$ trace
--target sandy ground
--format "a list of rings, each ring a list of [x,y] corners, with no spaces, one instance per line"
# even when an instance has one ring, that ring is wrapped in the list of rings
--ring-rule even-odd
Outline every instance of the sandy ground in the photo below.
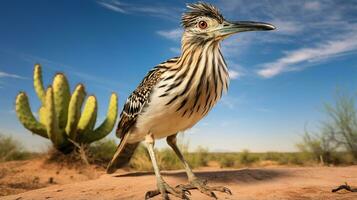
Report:
[[[347,181],[352,186],[357,186],[357,166],[351,167],[315,167],[309,168],[295,167],[277,167],[255,168],[233,170],[196,170],[196,173],[199,177],[209,179],[209,185],[224,185],[230,188],[234,192],[232,196],[225,194],[217,193],[218,199],[235,200],[260,200],[264,199],[269,200],[307,200],[311,199],[322,200],[328,199],[333,200],[350,200],[357,199],[357,193],[353,193],[342,191],[335,193],[331,193],[331,189]],[[154,175],[152,173],[130,172],[119,171],[115,174],[109,175],[102,173],[97,180],[80,180],[81,176],[77,177],[80,182],[70,183],[56,184],[45,188],[28,191],[20,194],[0,197],[0,199],[7,200],[40,200],[51,199],[102,200],[107,200],[144,199],[144,195],[147,190],[155,189],[156,184]],[[181,183],[187,183],[184,171],[171,171],[162,173],[170,185],[174,186]],[[191,199],[195,200],[200,199],[211,199],[196,191],[192,191]]]
[[[103,170],[97,169],[94,167],[70,167],[67,165],[63,165],[59,163],[49,163],[41,159],[35,159],[33,160],[19,161],[15,161],[0,163],[0,200],[2,195],[3,196],[25,192],[31,190],[37,189],[54,185],[58,185],[69,184],[69,183],[85,181],[98,178],[102,173],[103,175]]]

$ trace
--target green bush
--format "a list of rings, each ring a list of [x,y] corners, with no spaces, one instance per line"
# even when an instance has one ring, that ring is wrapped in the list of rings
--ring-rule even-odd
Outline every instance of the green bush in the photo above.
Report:
[[[109,163],[113,156],[117,148],[117,145],[114,139],[105,139],[95,142],[89,146],[88,152],[89,158],[90,160],[94,160],[95,163],[105,163],[105,164]]]
[[[188,162],[192,168],[203,167],[203,166],[207,166],[209,161],[210,160],[209,155],[208,149],[200,146],[198,146],[195,152],[190,153],[186,152],[185,155],[185,157]],[[181,165],[182,167],[182,164]]]
[[[163,148],[165,149],[157,150],[156,151],[156,155],[158,159],[158,163],[161,169],[170,170],[174,170],[182,168],[183,166],[173,150],[170,148]]]
[[[221,168],[230,168],[235,167],[239,165],[238,160],[239,162],[239,158],[238,154],[234,153],[220,153],[218,157],[217,155],[215,156],[216,158],[214,159],[218,161]]]
[[[260,160],[258,156],[249,152],[248,150],[244,150],[244,151],[240,153],[239,162],[240,164],[244,165],[248,165],[248,166]]]
[[[0,134],[0,162],[10,161],[15,160],[25,160],[30,158],[34,156],[34,154],[26,151],[21,143],[10,136],[6,136],[2,134]]]
[[[337,91],[333,103],[327,103],[324,105],[324,109],[326,117],[316,133],[311,133],[305,130],[305,134],[302,138],[302,140],[297,146],[301,152],[310,154],[315,162],[319,162],[322,164],[335,164],[357,162],[357,117],[356,96],[339,91]]]
[[[164,148],[162,149],[155,149],[159,167],[164,170],[172,170],[183,169],[183,165],[175,153],[171,148]],[[207,166],[209,159],[209,154],[207,149],[200,147],[193,153],[187,152],[187,148],[181,148],[185,158],[188,162],[192,168]],[[148,154],[145,146],[142,144],[139,146],[130,162],[131,167],[137,170],[152,170],[152,164],[150,158]]]
[[[133,156],[130,161],[129,166],[134,169],[141,171],[150,171],[152,170],[152,166],[146,147],[143,145],[145,144],[140,144],[136,150]]]

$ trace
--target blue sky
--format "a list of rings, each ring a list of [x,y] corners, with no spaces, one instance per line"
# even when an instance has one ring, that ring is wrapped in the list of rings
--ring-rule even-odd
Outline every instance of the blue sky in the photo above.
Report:
[[[223,42],[222,48],[230,70],[231,82],[228,93],[207,117],[185,134],[184,138],[189,141],[193,149],[199,145],[207,147],[212,151],[239,151],[243,149],[254,151],[294,151],[307,123],[309,129],[316,129],[323,118],[322,103],[332,101],[333,94],[337,87],[351,93],[357,93],[357,5],[354,1],[320,0],[312,1],[294,0],[290,1],[282,0],[220,0],[210,2],[219,7],[225,17],[232,20],[252,20],[269,22],[277,26],[278,30],[271,32],[249,32],[239,34]],[[138,84],[149,69],[167,59],[179,55],[181,34],[180,17],[187,1],[110,1],[100,0],[74,1],[70,0],[56,1],[35,0],[31,1],[3,0],[0,4],[0,132],[10,134],[19,139],[29,148],[39,150],[46,148],[46,141],[24,129],[18,121],[14,112],[14,99],[19,90],[23,90],[28,93],[33,111],[37,111],[39,103],[32,86],[32,75],[33,65],[37,62],[42,63],[46,85],[49,84],[56,72],[64,72],[70,80],[72,89],[79,82],[85,83],[88,93],[97,95],[99,102],[99,121],[103,120],[107,107],[110,93],[114,91],[119,94],[120,108],[128,95]],[[163,142],[159,142],[159,146],[163,146]]]

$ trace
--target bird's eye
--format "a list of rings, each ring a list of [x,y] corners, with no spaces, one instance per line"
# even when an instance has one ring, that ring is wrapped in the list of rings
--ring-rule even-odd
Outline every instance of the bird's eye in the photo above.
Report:
[[[207,24],[205,21],[199,21],[198,25],[200,29],[206,29],[208,25]]]

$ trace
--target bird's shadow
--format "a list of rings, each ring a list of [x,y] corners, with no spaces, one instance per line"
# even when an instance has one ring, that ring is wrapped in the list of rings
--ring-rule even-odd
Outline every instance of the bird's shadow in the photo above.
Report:
[[[226,182],[233,182],[250,183],[264,181],[270,181],[277,178],[285,176],[289,176],[289,172],[284,170],[272,169],[238,169],[236,170],[227,170],[205,171],[199,171],[193,172],[198,176],[196,177],[207,179],[211,181],[228,183]],[[164,171],[160,174],[167,177],[173,177],[181,179],[187,179],[186,173],[183,171]],[[130,172],[123,174],[116,175],[113,177],[133,177],[153,175],[155,174],[152,172]]]

